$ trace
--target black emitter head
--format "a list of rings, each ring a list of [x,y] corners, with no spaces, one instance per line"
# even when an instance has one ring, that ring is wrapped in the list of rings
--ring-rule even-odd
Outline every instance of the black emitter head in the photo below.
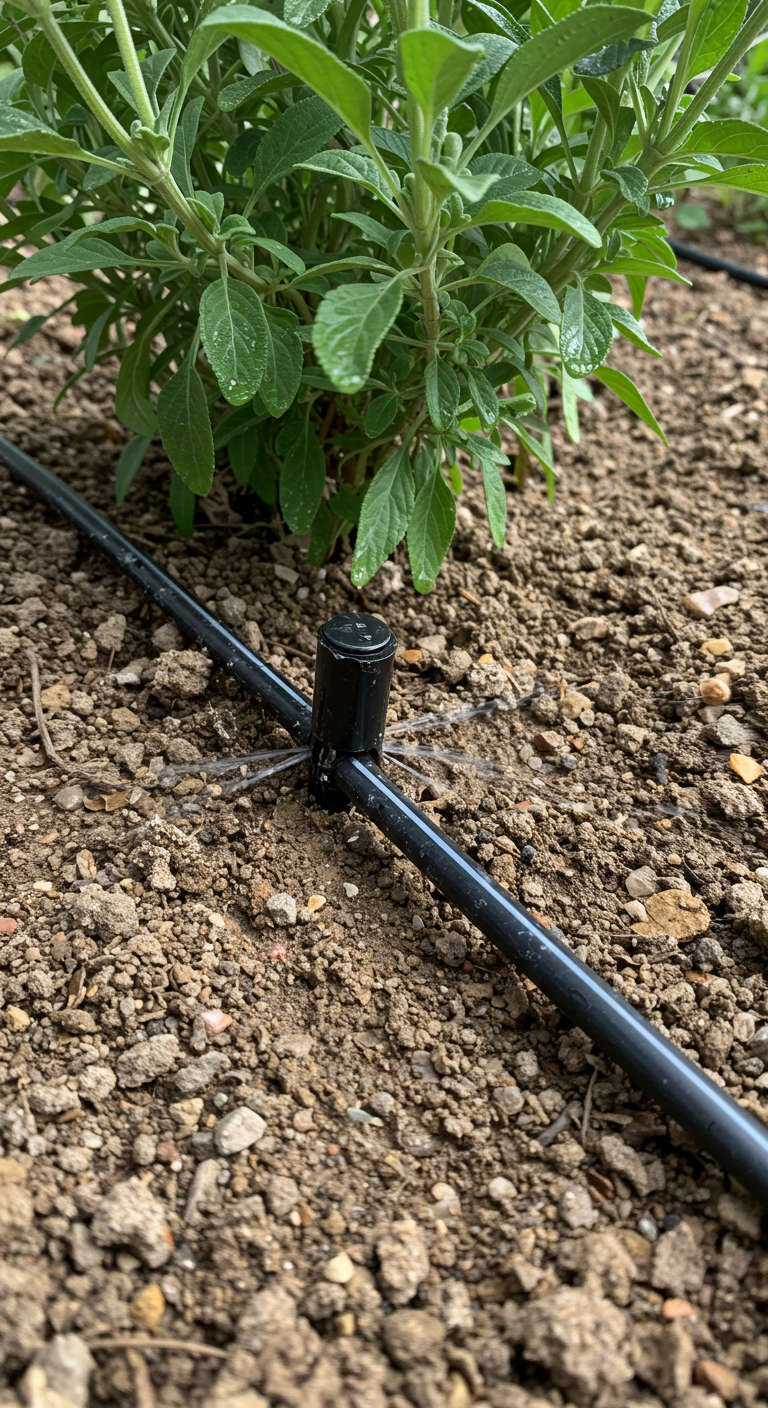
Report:
[[[337,759],[342,756],[371,754],[378,759],[382,747],[397,640],[387,625],[372,615],[345,613],[334,617],[318,629],[318,636],[312,720],[312,760],[310,786],[315,796],[327,807],[347,806],[347,799],[332,786],[332,773]]]

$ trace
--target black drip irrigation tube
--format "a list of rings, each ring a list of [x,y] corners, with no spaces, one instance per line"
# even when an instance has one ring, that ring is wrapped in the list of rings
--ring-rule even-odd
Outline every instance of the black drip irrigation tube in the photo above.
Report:
[[[319,631],[317,672],[313,705],[255,653],[251,652],[183,588],[70,488],[0,437],[0,459],[13,475],[68,519],[155,599],[159,606],[261,699],[297,742],[312,745],[310,788],[321,801],[332,806],[353,802],[489,940],[546,994],[567,1019],[586,1033],[708,1153],[764,1204],[768,1204],[768,1128],[746,1111],[518,903],[434,823],[384,773],[378,764],[396,643],[391,630],[375,617],[346,615],[334,618]]]
[[[746,266],[740,265],[685,243],[670,238],[669,244],[677,257],[716,272],[724,272],[734,279],[762,289],[768,289],[768,276]]]

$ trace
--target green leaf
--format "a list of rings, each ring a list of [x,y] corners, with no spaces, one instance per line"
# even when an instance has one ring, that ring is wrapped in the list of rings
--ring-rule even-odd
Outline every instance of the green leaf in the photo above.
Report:
[[[475,66],[483,56],[482,46],[438,29],[410,29],[400,34],[399,43],[403,77],[408,90],[416,100],[424,115],[425,128],[430,132],[436,115],[454,99]]]
[[[395,418],[400,404],[398,395],[393,392],[388,392],[374,398],[370,403],[366,411],[364,425],[366,435],[372,439],[376,439],[385,431]]]
[[[768,166],[751,164],[715,174],[695,183],[695,189],[704,186],[718,185],[728,188],[749,191],[763,195],[768,194]]]
[[[417,157],[416,165],[431,190],[441,202],[455,190],[467,203],[472,204],[482,199],[489,190],[498,184],[498,178],[494,173],[472,175],[454,171],[443,164],[429,161]]]
[[[436,356],[427,365],[425,373],[425,389],[427,406],[432,423],[439,430],[449,430],[455,423],[460,400],[460,386],[457,376],[450,364]]]
[[[496,390],[482,371],[467,368],[466,375],[468,389],[483,426],[487,428],[495,424],[499,417],[499,405]]]
[[[331,0],[285,0],[284,9],[284,17],[287,22],[301,27],[313,23],[323,15],[330,6]]]
[[[571,377],[580,378],[595,370],[602,362],[612,340],[613,330],[611,318],[606,306],[578,284],[568,288],[565,295],[560,336],[560,348],[563,364]]]
[[[649,342],[640,322],[629,311],[618,305],[610,303],[606,305],[612,320],[621,335],[630,342],[648,353],[660,358],[663,354]]]
[[[489,458],[483,458],[481,462],[484,492],[487,516],[492,538],[498,548],[503,548],[505,539],[507,508],[506,490],[499,465]]]
[[[321,153],[300,163],[300,167],[337,178],[342,177],[366,188],[379,198],[384,194],[382,179],[375,163],[372,159],[358,152],[334,150]]]
[[[230,279],[219,279],[205,288],[200,299],[200,335],[207,358],[216,376],[222,394],[231,405],[242,405],[253,397],[260,387],[266,367],[268,334],[263,305],[257,293],[246,284]]]
[[[690,286],[690,280],[686,279],[673,268],[663,262],[631,256],[620,255],[616,258],[599,266],[597,272],[609,275],[623,274],[630,276],[667,278]]]
[[[454,496],[439,470],[422,486],[415,500],[407,531],[407,545],[414,586],[418,592],[425,593],[432,590],[453,536],[456,512]]]
[[[374,574],[395,549],[405,534],[415,500],[414,481],[407,446],[399,446],[378,470],[371,481],[362,504],[350,575],[354,586],[363,586]]]
[[[56,244],[45,246],[27,257],[16,266],[8,283],[32,282],[51,275],[71,275],[88,271],[136,265],[136,257],[105,240],[92,236],[81,238],[79,230]]]
[[[655,47],[654,42],[650,40],[633,39],[626,42],[615,43],[604,46],[573,65],[573,73],[579,77],[589,77],[600,78],[621,68],[631,60],[636,53]]]
[[[364,283],[340,285],[325,296],[318,308],[313,329],[313,344],[322,368],[340,391],[352,394],[364,386],[371,368],[375,352],[397,316],[401,306],[403,295],[400,281],[396,278],[382,283]]]
[[[294,168],[319,151],[338,133],[342,124],[338,116],[322,98],[311,97],[292,104],[272,122],[249,159],[242,163],[233,164],[228,160],[228,167],[234,176],[240,176],[249,164],[253,166],[253,190],[256,198]]]
[[[169,503],[174,521],[180,534],[185,537],[189,537],[193,535],[196,500],[195,494],[185,484],[175,471],[172,475],[169,493]]]
[[[646,424],[652,429],[665,445],[668,443],[665,435],[636,385],[627,375],[617,369],[605,366],[600,366],[594,369],[594,375],[612,391]]]
[[[597,3],[568,15],[525,42],[511,57],[498,79],[486,131],[496,125],[523,99],[551,78],[608,43],[629,39],[639,29],[650,23],[651,16],[642,10],[622,6]]]
[[[756,123],[734,119],[699,121],[675,152],[675,157],[690,154],[699,154],[748,158],[755,162],[768,160],[768,131]]]
[[[275,446],[282,459],[279,486],[280,509],[292,533],[303,534],[309,529],[320,505],[326,476],[325,455],[318,437],[306,418],[289,422],[282,427]]]
[[[334,109],[357,137],[364,143],[368,141],[371,118],[371,100],[369,88],[364,80],[314,38],[286,24],[265,10],[246,5],[234,4],[216,10],[202,21],[200,30],[215,32],[220,43],[231,36],[245,40],[273,58],[307,84]]]
[[[297,320],[290,314],[270,306],[265,306],[266,356],[264,374],[259,389],[260,398],[272,417],[280,417],[292,404],[300,386],[303,363],[303,345],[295,329]]]
[[[607,168],[603,170],[602,175],[617,186],[621,194],[626,200],[636,203],[642,202],[647,196],[648,186],[648,181],[644,174],[638,167],[631,165],[623,165],[614,169]]]
[[[197,134],[204,98],[200,95],[186,104],[176,127],[171,164],[171,174],[185,195],[189,197],[193,195],[194,190],[190,172],[190,164],[195,147]]]
[[[689,58],[686,75],[686,82],[715,66],[722,57],[741,27],[747,10],[746,0],[705,0],[704,4],[699,6],[699,14],[694,18],[695,28],[695,39]],[[688,24],[693,22],[689,16]]]
[[[92,154],[82,149],[77,142],[70,138],[61,136],[43,123],[37,117],[9,104],[0,103],[0,151],[10,151],[30,153],[35,155],[68,157],[86,161],[92,161]]]
[[[151,438],[142,436],[137,436],[128,442],[120,455],[116,469],[115,480],[115,496],[117,504],[122,504],[125,500],[151,443]]]
[[[149,397],[151,344],[151,337],[139,333],[122,357],[115,390],[115,412],[121,423],[139,435],[150,439],[156,434],[157,426],[156,414]]]
[[[527,190],[516,201],[488,201],[478,212],[473,214],[470,223],[465,228],[495,223],[517,223],[556,229],[576,236],[595,248],[602,248],[602,236],[592,222],[573,206],[557,197]]]
[[[327,558],[338,535],[339,529],[339,524],[337,516],[328,503],[322,501],[312,524],[310,544],[307,553],[307,562],[313,566],[320,566]]]
[[[557,298],[544,278],[533,270],[512,260],[491,255],[483,263],[478,270],[478,276],[484,280],[507,288],[549,322],[559,323],[561,315]]]
[[[482,44],[483,56],[455,97],[452,106],[457,106],[492,80],[518,46],[515,42],[505,36],[495,33],[477,32],[468,37],[471,44]]]
[[[157,414],[162,443],[176,473],[188,490],[197,495],[207,494],[212,485],[214,469],[214,446],[204,385],[194,365],[193,356],[187,355],[179,368],[163,387],[158,397]]]

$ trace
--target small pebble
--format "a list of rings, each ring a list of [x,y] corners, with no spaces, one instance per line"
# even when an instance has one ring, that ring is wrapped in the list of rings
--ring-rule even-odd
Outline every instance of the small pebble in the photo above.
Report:
[[[356,884],[349,882],[344,882],[343,887],[345,895],[349,899],[355,899],[359,894],[359,888]]]
[[[658,1227],[654,1218],[649,1214],[645,1214],[638,1220],[638,1229],[642,1236],[648,1241],[652,1243],[658,1239]]]
[[[731,656],[733,648],[729,639],[725,637],[718,638],[708,638],[701,643],[701,649],[711,655],[716,657],[725,656]]]
[[[625,879],[625,888],[633,898],[640,899],[651,896],[656,892],[658,885],[658,879],[651,867],[646,865],[629,873]]]
[[[295,925],[297,921],[297,903],[293,896],[285,892],[281,892],[270,897],[266,903],[267,911],[277,924],[287,926]]]
[[[517,1197],[517,1188],[510,1180],[502,1176],[497,1176],[490,1181],[488,1185],[488,1195],[493,1202],[503,1204],[512,1198]]]
[[[745,783],[750,785],[764,775],[764,769],[755,759],[743,754],[735,752],[730,754],[729,765],[732,771]]]
[[[523,862],[529,864],[535,860],[537,853],[536,849],[534,846],[527,844],[522,847],[520,855]]]
[[[219,1153],[226,1155],[236,1154],[250,1147],[262,1138],[266,1129],[266,1123],[262,1117],[248,1107],[242,1106],[233,1110],[216,1125],[213,1136],[214,1143]]]
[[[694,615],[700,617],[711,617],[716,610],[723,606],[732,605],[738,602],[740,594],[738,590],[729,586],[720,586],[692,593],[684,598],[683,605]]]
[[[700,693],[704,702],[709,705],[715,705],[727,703],[731,698],[731,686],[729,678],[725,674],[712,677],[708,677],[700,683]]]
[[[334,1284],[345,1285],[351,1280],[355,1273],[355,1266],[351,1259],[346,1252],[340,1252],[326,1263],[323,1274],[324,1279]]]

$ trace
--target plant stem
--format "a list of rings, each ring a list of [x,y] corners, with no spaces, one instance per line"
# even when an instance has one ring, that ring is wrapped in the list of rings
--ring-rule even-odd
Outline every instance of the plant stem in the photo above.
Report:
[[[149,97],[141,70],[129,23],[122,0],[106,0],[106,2],[138,116],[147,127],[154,128],[156,114]]]
[[[667,134],[662,146],[664,152],[674,151],[683,141],[727,78],[768,24],[768,0],[762,0],[748,18],[722,58],[703,82],[683,114]]]
[[[129,134],[118,120],[104,101],[82,66],[47,4],[43,3],[33,11],[47,40],[59,61],[79,91],[86,104],[109,136],[133,159],[137,152]]]

